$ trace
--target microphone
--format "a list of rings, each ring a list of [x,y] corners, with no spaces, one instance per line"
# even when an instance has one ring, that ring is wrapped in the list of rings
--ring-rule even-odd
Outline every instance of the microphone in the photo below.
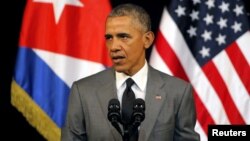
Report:
[[[107,114],[108,119],[111,123],[122,136],[122,132],[119,126],[118,122],[122,121],[121,120],[120,109],[120,103],[118,99],[112,99],[109,101],[108,108],[108,116]]]
[[[143,99],[139,98],[137,98],[134,102],[133,108],[132,121],[133,121],[132,125],[137,128],[138,127],[139,127],[141,123],[145,118],[145,101]]]
[[[134,100],[133,105],[133,111],[131,119],[131,123],[130,124],[127,131],[128,131],[127,135],[129,139],[127,140],[138,140],[138,134],[139,136],[138,129],[138,128],[143,120],[145,119],[145,101],[143,99],[139,98],[138,98]]]

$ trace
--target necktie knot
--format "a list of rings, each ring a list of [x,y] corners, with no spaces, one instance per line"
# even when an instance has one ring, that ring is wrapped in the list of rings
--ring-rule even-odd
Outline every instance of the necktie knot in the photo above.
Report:
[[[126,84],[127,86],[125,87],[129,87],[128,88],[132,86],[134,83],[133,79],[129,78],[126,80]]]

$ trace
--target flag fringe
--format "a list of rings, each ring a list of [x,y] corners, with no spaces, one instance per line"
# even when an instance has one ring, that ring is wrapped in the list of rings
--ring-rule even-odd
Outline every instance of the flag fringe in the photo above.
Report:
[[[17,84],[15,80],[13,80],[11,86],[11,103],[17,110],[21,112],[26,119],[32,126],[36,128],[39,133],[46,139],[49,141],[59,141],[60,139],[61,134],[60,129],[39,106],[35,103],[29,95]]]

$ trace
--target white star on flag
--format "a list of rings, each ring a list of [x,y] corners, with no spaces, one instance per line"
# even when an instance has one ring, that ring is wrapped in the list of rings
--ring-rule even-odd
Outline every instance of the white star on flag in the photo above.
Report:
[[[203,34],[201,35],[203,38],[205,42],[212,39],[211,36],[212,32],[210,31],[205,30]]]
[[[208,7],[208,9],[210,9],[214,7],[215,7],[214,2],[216,1],[212,0],[208,0],[206,3]]]
[[[199,15],[198,17],[199,12],[194,10],[192,10],[192,13],[190,15],[191,19],[193,20],[191,21],[198,20],[199,19]]]
[[[196,5],[197,4],[202,2],[199,0],[193,0],[193,4]]]
[[[230,27],[234,30],[234,33],[236,33],[242,30],[241,28],[242,24],[235,21],[234,23],[235,24]]]
[[[185,14],[185,10],[186,8],[181,6],[177,6],[179,7],[174,11],[177,13],[178,17],[184,16]]]
[[[213,24],[213,16],[209,14],[206,14],[206,17],[203,19],[206,23],[206,25]]]
[[[226,36],[224,35],[219,34],[217,38],[216,39],[217,43],[218,41],[218,45],[221,45],[226,43],[225,40],[226,40]]]
[[[227,12],[225,11],[229,11],[229,3],[225,3],[224,0],[221,5],[218,7],[220,8],[222,13]]]
[[[190,26],[190,27],[187,31],[189,35],[190,38],[197,35],[196,32],[197,28],[192,26]]]
[[[219,21],[216,23],[219,25],[220,29],[226,28],[227,26],[227,19],[225,19],[221,17]]]
[[[52,3],[53,5],[54,14],[56,23],[57,24],[59,20],[64,8],[66,4],[68,5],[79,6],[77,7],[82,7],[85,5],[79,0],[32,0],[35,2],[48,3]]]
[[[204,45],[202,48],[203,49],[198,52],[202,55],[203,58],[211,56],[210,55],[209,51],[210,53],[210,48],[206,48]]]
[[[237,4],[234,10],[233,10],[236,14],[238,16],[242,14],[243,14],[243,6],[239,6]]]

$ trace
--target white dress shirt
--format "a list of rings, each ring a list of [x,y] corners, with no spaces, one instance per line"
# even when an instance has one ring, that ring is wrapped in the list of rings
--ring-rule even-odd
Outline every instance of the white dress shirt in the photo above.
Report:
[[[133,91],[135,94],[135,98],[143,98],[141,99],[145,100],[146,88],[147,81],[148,75],[148,65],[146,61],[143,67],[135,74],[133,76],[129,76],[123,73],[116,72],[116,84],[118,100],[119,100],[121,104],[122,100],[122,96],[124,91],[125,91],[126,85],[125,81],[130,77],[131,78],[134,80],[135,84],[131,87]]]

